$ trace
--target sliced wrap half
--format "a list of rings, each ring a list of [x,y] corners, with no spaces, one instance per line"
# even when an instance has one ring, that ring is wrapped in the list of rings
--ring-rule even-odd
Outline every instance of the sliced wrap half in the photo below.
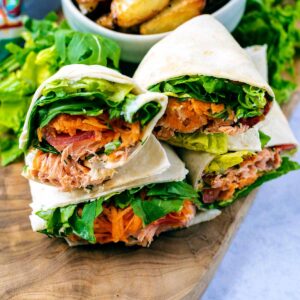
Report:
[[[224,154],[218,155],[202,152],[197,152],[189,150],[182,150],[181,156],[186,165],[189,170],[189,178],[194,188],[199,191],[203,207],[210,208],[218,208],[226,206],[230,204],[237,199],[248,195],[251,191],[265,182],[274,179],[291,171],[300,169],[300,165],[290,160],[289,156],[296,151],[298,144],[291,130],[285,117],[276,102],[272,108],[265,121],[258,125],[261,141],[263,148],[260,152],[255,152],[247,150],[231,152]]]
[[[168,96],[168,106],[166,112],[156,126],[155,133],[158,138],[176,146],[197,151],[205,151],[217,154],[227,153],[229,147],[228,136],[234,136],[245,131],[261,121],[268,112],[273,102],[274,94],[267,82],[259,73],[244,49],[240,47],[223,25],[208,15],[202,15],[185,23],[151,48],[137,69],[134,78],[143,87],[152,91],[161,92]]]
[[[130,161],[111,181],[111,185],[92,193],[82,191],[63,192],[54,187],[44,185],[31,181],[30,184],[32,196],[32,207],[33,211],[30,217],[33,230],[57,237],[66,237],[71,246],[84,243],[96,243],[123,242],[128,245],[137,244],[144,246],[149,245],[155,235],[159,235],[163,231],[185,227],[210,220],[219,215],[220,211],[216,209],[208,210],[201,209],[197,214],[195,208],[200,206],[198,193],[188,184],[183,181],[187,173],[183,163],[177,156],[171,148],[166,145],[162,147],[155,138],[150,138],[142,152],[138,153],[135,159]]]
[[[20,139],[20,148],[27,152],[25,157],[26,165],[24,176],[33,180],[60,187],[64,190],[71,190],[77,188],[90,188],[112,178],[118,168],[126,164],[139,152],[150,135],[155,125],[166,109],[167,99],[163,94],[148,92],[137,85],[132,79],[121,74],[116,71],[100,66],[70,65],[64,67],[40,86],[34,95],[26,119]]]

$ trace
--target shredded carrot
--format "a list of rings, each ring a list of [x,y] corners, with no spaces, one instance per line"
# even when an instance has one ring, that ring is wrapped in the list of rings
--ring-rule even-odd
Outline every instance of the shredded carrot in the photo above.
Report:
[[[168,214],[164,217],[159,219],[145,227],[144,227],[141,219],[135,215],[130,205],[124,209],[117,208],[112,205],[104,205],[102,213],[96,219],[94,223],[94,232],[97,243],[103,244],[113,242],[115,243],[120,242],[128,243],[130,238],[134,238],[137,239],[140,234],[145,235],[151,243],[154,234],[158,234],[166,229],[175,228],[179,228],[185,225],[193,214],[194,206],[190,201],[186,200],[181,211]],[[72,240],[76,239],[73,234],[71,237]]]

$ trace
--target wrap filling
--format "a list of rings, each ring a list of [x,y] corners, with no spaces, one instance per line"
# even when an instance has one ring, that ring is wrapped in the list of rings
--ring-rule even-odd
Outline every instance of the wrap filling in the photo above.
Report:
[[[300,168],[298,163],[290,161],[285,154],[289,151],[295,150],[295,145],[285,145],[265,148],[261,151],[257,153],[246,151],[233,152],[216,156],[206,168],[198,185],[198,190],[200,191],[202,198],[201,200],[205,207],[218,207],[227,206],[237,199],[245,196],[250,193],[253,189],[259,186],[266,181],[276,178],[293,170],[296,170]]]
[[[170,182],[172,183],[154,184],[139,188],[136,188],[106,197],[101,197],[93,201],[42,211],[35,212],[38,216],[46,221],[46,228],[40,232],[50,236],[61,237],[66,237],[72,241],[77,241],[103,244],[113,242],[123,242],[128,245],[137,244],[144,246],[149,246],[154,237],[167,230],[185,227],[195,215],[196,207],[200,205],[198,193],[189,185],[184,182]]]
[[[155,133],[158,138],[166,141],[173,145],[196,151],[205,151],[218,154],[227,152],[227,135],[234,135],[245,132],[248,129],[264,119],[264,117],[269,111],[272,99],[264,89],[259,88],[242,83],[232,81],[225,79],[201,75],[197,76],[183,76],[159,83],[151,87],[150,90],[165,93],[169,98],[167,110],[164,115],[158,123],[156,127]],[[209,139],[217,140],[222,143],[222,149],[215,148],[215,143],[209,143]]]
[[[25,148],[35,149],[32,165],[29,169],[30,175],[43,183],[47,183],[59,186],[66,190],[99,184],[112,177],[115,171],[111,168],[106,168],[107,163],[115,163],[119,161],[125,161],[142,140],[146,126],[157,114],[161,109],[160,103],[154,101],[148,102],[139,108],[133,105],[138,96],[133,93],[133,84],[123,84],[111,82],[105,80],[86,77],[76,81],[65,79],[55,80],[47,84],[42,91],[42,95],[35,104],[30,116],[29,127],[29,139]]]

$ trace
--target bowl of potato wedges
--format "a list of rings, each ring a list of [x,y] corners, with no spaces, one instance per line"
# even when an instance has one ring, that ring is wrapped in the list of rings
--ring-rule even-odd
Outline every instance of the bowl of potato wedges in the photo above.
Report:
[[[231,31],[236,27],[244,12],[245,8],[246,0],[62,0],[62,6],[64,14],[67,20],[72,28],[79,31],[96,33],[108,38],[115,40],[120,46],[122,50],[121,59],[128,62],[138,63],[152,46],[170,32],[187,21],[202,14],[211,14],[221,22],[222,22],[227,29]]]

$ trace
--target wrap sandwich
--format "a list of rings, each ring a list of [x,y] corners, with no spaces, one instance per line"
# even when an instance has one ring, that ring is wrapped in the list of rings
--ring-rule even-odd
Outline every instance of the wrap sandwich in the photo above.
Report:
[[[223,25],[208,15],[202,15],[185,23],[151,48],[137,69],[134,78],[143,87],[152,91],[161,92],[168,96],[168,106],[164,115],[157,124],[154,133],[158,138],[176,146],[196,151],[204,151],[216,154],[226,153],[229,149],[228,142],[228,136],[233,136],[245,132],[263,119],[270,109],[274,98],[274,93],[266,81],[259,73],[244,49],[240,47]]]
[[[26,152],[25,160],[26,166],[23,173],[25,177],[43,183],[57,186],[64,190],[70,190],[80,188],[90,189],[112,178],[116,172],[116,169],[127,163],[139,152],[150,135],[156,123],[161,117],[166,109],[167,99],[164,95],[143,90],[130,78],[110,69],[100,66],[70,65],[62,68],[54,75],[43,83],[34,94],[26,119],[20,139],[20,148]]]
[[[296,151],[298,144],[279,106],[276,101],[272,107],[270,112],[264,121],[255,126],[259,132],[262,149],[256,152],[247,149],[240,151],[232,151],[225,154],[216,155],[211,153],[199,152],[188,150],[181,150],[181,156],[189,170],[189,177],[194,188],[199,191],[200,200],[204,208],[219,208],[227,206],[236,200],[247,195],[254,189],[267,181],[274,179],[291,171],[300,169],[300,165],[296,162],[291,161],[289,157]]]
[[[165,231],[185,227],[209,220],[219,215],[220,211],[216,209],[206,210],[201,209],[197,214],[195,208],[200,207],[199,196],[192,186],[183,181],[187,173],[183,163],[171,148],[166,145],[162,145],[152,136],[145,145],[143,150],[137,154],[136,158],[121,168],[119,173],[112,178],[111,182],[115,182],[114,186],[104,184],[101,188],[91,193],[83,190],[68,192],[61,191],[56,188],[31,181],[32,205],[33,212],[30,217],[32,229],[54,237],[65,237],[70,245],[75,245],[89,243],[98,243],[103,244],[113,242],[123,242],[127,245],[134,245],[149,246],[154,237]]]

